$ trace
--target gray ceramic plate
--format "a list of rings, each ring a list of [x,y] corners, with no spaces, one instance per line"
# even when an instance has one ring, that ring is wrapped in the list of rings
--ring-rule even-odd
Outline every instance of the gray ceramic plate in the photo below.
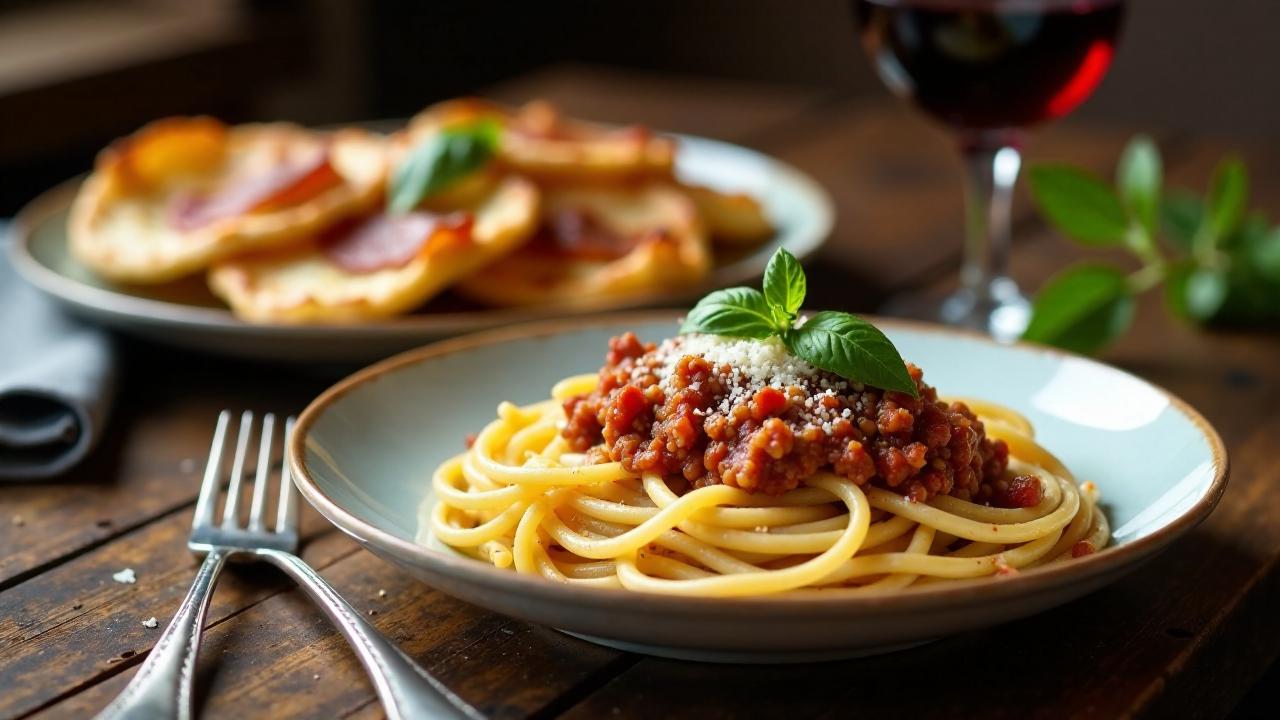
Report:
[[[321,326],[253,325],[238,320],[206,289],[202,275],[161,287],[122,286],[95,276],[68,256],[66,214],[79,182],[73,180],[40,196],[18,215],[13,226],[13,257],[16,268],[27,280],[75,312],[109,326],[171,344],[207,351],[281,361],[367,362],[436,339],[474,330],[584,312],[580,309],[547,306],[532,310],[468,309],[445,301],[433,303],[428,309],[403,317],[359,325]],[[732,257],[722,256],[705,284],[681,292],[631,298],[590,309],[594,311],[679,303],[701,295],[711,288],[740,284],[760,275],[776,248],[784,247],[801,259],[811,254],[828,238],[833,222],[833,206],[829,196],[815,181],[790,165],[743,147],[701,138],[679,136],[678,174],[682,179],[724,190],[746,192],[761,199],[778,232],[771,241],[747,253]]]
[[[988,398],[1020,410],[1036,424],[1038,439],[1065,461],[1079,477],[1097,482],[1114,532],[1114,546],[1064,565],[1028,570],[1013,577],[932,585],[883,596],[851,595],[838,591],[741,599],[682,598],[570,586],[505,571],[419,541],[419,508],[430,501],[429,475],[440,461],[462,450],[464,437],[490,421],[500,400],[530,402],[545,398],[557,378],[598,369],[608,337],[630,329],[655,340],[675,332],[675,315],[648,313],[536,324],[453,339],[388,359],[346,379],[314,401],[301,416],[288,452],[300,491],[320,512],[375,553],[443,591],[483,607],[625,649],[681,658],[739,661],[784,661],[844,657],[881,651],[1025,616],[1080,596],[1120,577],[1198,523],[1212,510],[1226,487],[1227,458],[1220,438],[1203,418],[1179,399],[1133,375],[1087,359],[1029,345],[998,345],[987,339],[936,326],[878,321],[906,358],[920,365],[943,394]]]

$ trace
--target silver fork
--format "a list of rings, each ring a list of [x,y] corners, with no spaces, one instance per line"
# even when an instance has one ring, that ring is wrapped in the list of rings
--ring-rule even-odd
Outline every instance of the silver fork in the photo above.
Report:
[[[224,410],[218,418],[209,458],[195,508],[188,548],[204,558],[190,591],[141,667],[122,693],[96,717],[100,720],[147,718],[191,718],[193,710],[194,671],[203,621],[217,578],[227,558],[234,556],[270,562],[294,578],[344,635],[369,674],[389,718],[484,718],[481,714],[421,668],[385,638],[295,553],[298,543],[298,497],[285,462],[281,474],[275,529],[267,529],[264,518],[277,421],[271,413],[263,416],[247,526],[239,525],[239,503],[250,439],[254,429],[253,412],[241,414],[221,521],[215,524],[216,501],[223,482],[223,455],[232,413]],[[289,417],[283,433],[286,444],[295,419]]]

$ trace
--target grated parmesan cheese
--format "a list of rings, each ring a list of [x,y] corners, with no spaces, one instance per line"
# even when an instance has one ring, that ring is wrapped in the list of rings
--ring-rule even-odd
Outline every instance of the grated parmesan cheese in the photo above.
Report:
[[[727,364],[747,382],[762,387],[769,384],[778,387],[807,384],[820,376],[820,370],[790,353],[779,338],[773,337],[763,340],[742,339],[703,334],[688,334],[665,340],[658,347],[655,354],[660,363],[653,371],[661,381],[672,375],[681,356],[690,355],[703,357],[715,366]]]
[[[832,422],[852,415],[848,409],[834,410],[824,407],[821,402],[823,396],[839,397],[862,392],[863,384],[846,381],[831,373],[822,370],[789,352],[779,337],[760,340],[736,338],[704,334],[688,334],[665,340],[630,372],[633,381],[650,374],[658,379],[660,388],[668,395],[676,390],[675,370],[682,357],[691,355],[706,358],[728,392],[711,411],[727,414],[737,405],[745,403],[761,389],[770,386],[783,390],[793,386],[803,388],[807,394],[799,410],[799,420],[819,426],[828,434],[832,434]]]

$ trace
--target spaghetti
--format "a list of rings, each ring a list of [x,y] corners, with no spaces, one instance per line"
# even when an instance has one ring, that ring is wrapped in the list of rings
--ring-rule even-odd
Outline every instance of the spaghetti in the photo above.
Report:
[[[468,451],[443,463],[433,475],[434,498],[428,525],[437,540],[476,559],[560,582],[670,594],[709,596],[748,596],[806,589],[846,588],[858,592],[886,592],[916,585],[1014,573],[1021,569],[1065,561],[1105,546],[1110,533],[1093,483],[1078,484],[1068,469],[1035,440],[1031,422],[1007,407],[976,400],[953,404],[931,400],[940,408],[966,408],[980,437],[1007,451],[1007,463],[992,487],[1007,488],[1011,479],[1034,478],[1037,492],[1022,507],[1001,507],[981,501],[959,483],[924,500],[911,498],[910,481],[886,488],[880,476],[865,477],[836,462],[801,477],[794,487],[763,492],[731,485],[724,467],[674,473],[641,468],[634,456],[615,460],[620,439],[577,450],[566,410],[595,393],[619,367],[635,377],[642,360],[662,353],[647,345],[642,355],[611,362],[601,373],[571,377],[554,386],[551,399],[523,407],[504,401],[495,419],[478,434]],[[743,453],[731,451],[722,463],[743,462]],[[844,397],[856,396],[862,387],[841,388]],[[923,470],[942,467],[940,452]],[[732,375],[737,386],[749,385],[739,373]],[[802,411],[806,404],[797,393],[791,397]],[[666,344],[682,355],[690,349]]]

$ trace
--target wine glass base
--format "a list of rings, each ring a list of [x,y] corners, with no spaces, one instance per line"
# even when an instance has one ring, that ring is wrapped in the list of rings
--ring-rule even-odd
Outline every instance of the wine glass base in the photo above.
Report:
[[[987,333],[1000,342],[1013,342],[1021,336],[1030,318],[1030,304],[1011,279],[1003,278],[991,282],[984,294],[971,288],[961,288],[946,296],[925,292],[900,294],[889,299],[879,310],[883,315],[933,322],[972,329]]]

